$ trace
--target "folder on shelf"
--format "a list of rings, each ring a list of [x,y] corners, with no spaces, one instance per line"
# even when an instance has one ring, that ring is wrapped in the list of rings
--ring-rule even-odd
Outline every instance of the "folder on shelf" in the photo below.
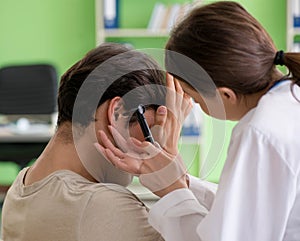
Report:
[[[293,7],[293,23],[294,27],[300,27],[300,0],[294,0]]]
[[[104,0],[103,5],[104,3],[104,14],[103,12],[104,20],[104,27],[107,28],[118,28],[119,26],[119,0]]]
[[[148,30],[153,31],[166,30],[170,31],[178,21],[182,20],[182,19],[190,10],[192,6],[191,4],[174,4],[167,6],[161,2],[157,2],[154,6],[148,25]]]
[[[180,12],[181,6],[180,4],[175,4],[171,6],[171,8],[168,21],[167,28],[170,31],[176,23],[177,21],[178,16]]]
[[[157,2],[154,7],[152,13],[149,23],[147,28],[152,31],[158,31],[161,27],[162,23],[164,19],[165,13],[167,9],[165,5],[163,3]]]

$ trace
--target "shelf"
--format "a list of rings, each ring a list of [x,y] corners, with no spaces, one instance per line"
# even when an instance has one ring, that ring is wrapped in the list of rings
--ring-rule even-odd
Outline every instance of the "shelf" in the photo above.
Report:
[[[146,28],[127,28],[109,29],[105,29],[104,27],[103,10],[103,0],[95,0],[95,21],[96,41],[96,45],[98,45],[106,41],[107,38],[162,38],[168,38],[169,36],[169,30],[166,29],[150,30]]]
[[[132,28],[134,29],[107,29],[103,30],[103,32],[106,38],[109,37],[168,37],[169,35],[169,31],[165,30],[156,30],[156,31],[145,29],[136,29]]]
[[[298,35],[300,34],[300,27],[294,27],[291,31],[290,29],[291,33],[291,34]]]

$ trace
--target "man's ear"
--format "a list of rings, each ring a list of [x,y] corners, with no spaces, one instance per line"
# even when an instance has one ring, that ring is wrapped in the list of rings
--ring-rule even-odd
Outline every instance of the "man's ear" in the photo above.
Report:
[[[236,94],[232,89],[225,87],[220,87],[216,89],[218,90],[218,91],[223,101],[223,102],[234,105],[236,104],[238,99]]]
[[[107,110],[107,114],[109,125],[116,126],[116,123],[120,116],[122,107],[122,98],[118,96],[110,100]]]

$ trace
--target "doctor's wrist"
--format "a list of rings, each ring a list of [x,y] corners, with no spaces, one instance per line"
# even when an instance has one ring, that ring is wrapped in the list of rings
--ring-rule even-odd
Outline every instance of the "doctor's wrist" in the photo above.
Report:
[[[163,189],[156,192],[154,192],[154,194],[160,197],[162,197],[178,189],[187,188],[188,188],[188,183],[186,177],[188,175],[185,175],[183,176],[177,180],[171,185]]]

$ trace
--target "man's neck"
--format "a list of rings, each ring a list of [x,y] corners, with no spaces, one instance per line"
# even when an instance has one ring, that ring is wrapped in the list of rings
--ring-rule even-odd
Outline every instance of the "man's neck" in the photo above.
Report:
[[[63,127],[58,129],[54,135],[49,142],[47,146],[39,157],[35,162],[28,172],[24,184],[28,185],[33,183],[44,178],[50,174],[58,170],[69,170],[74,172],[93,182],[97,182],[87,171],[84,167],[81,161],[79,156],[75,145],[72,138],[72,132],[68,132],[68,126]]]

